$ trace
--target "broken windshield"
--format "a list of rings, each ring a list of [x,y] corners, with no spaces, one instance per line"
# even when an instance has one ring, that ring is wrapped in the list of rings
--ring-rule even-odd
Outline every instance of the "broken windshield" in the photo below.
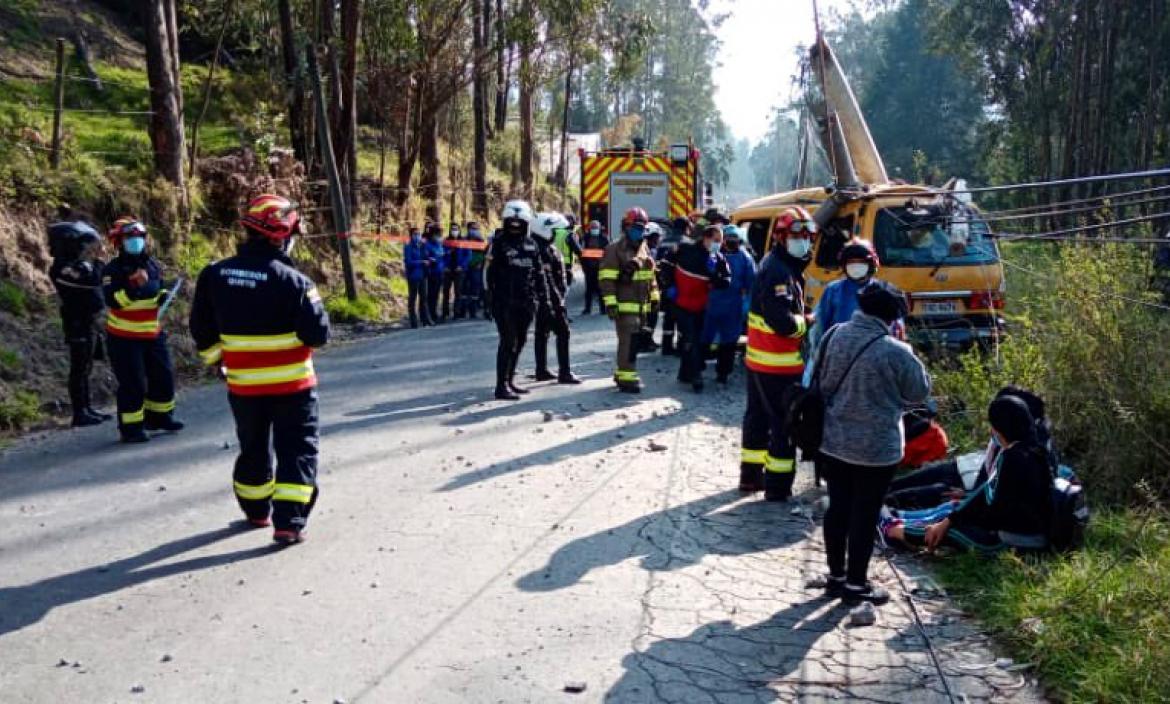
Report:
[[[988,264],[998,261],[997,245],[989,238],[989,226],[974,210],[962,205],[957,205],[950,213],[943,213],[936,209],[914,209],[903,207],[885,207],[878,211],[874,227],[873,240],[883,266],[923,266]]]

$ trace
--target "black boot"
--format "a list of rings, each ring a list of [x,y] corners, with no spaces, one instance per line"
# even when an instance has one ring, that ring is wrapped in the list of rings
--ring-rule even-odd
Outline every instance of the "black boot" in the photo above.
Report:
[[[673,335],[668,336],[664,334],[661,346],[661,354],[664,356],[677,356],[678,353],[675,346]]]
[[[99,417],[90,414],[87,410],[83,409],[82,411],[74,413],[71,425],[73,427],[85,427],[102,424],[103,420]]]
[[[499,400],[508,400],[512,401],[520,399],[520,396],[512,392],[505,386],[497,386],[494,393],[495,398]]]
[[[734,368],[734,363],[736,351],[736,345],[729,343],[721,343],[719,346],[716,366],[717,380],[720,384],[726,384]]]
[[[538,381],[550,381],[557,378],[548,369],[547,336],[536,336],[534,341],[535,349],[535,353],[536,371],[532,378]]]
[[[177,432],[181,430],[185,427],[184,423],[174,418],[172,414],[168,413],[164,414],[155,414],[147,413],[145,420],[145,429],[155,431]]]
[[[581,384],[582,380],[571,372],[572,371],[561,371],[557,377],[557,384],[574,385]]]
[[[142,424],[136,423],[132,425],[120,428],[120,442],[129,444],[146,442],[150,439],[143,429]]]
[[[739,491],[747,493],[753,493],[764,489],[763,466],[756,464],[741,463],[741,472],[739,486]]]
[[[764,482],[765,500],[772,502],[786,502],[791,498],[792,494],[791,490],[793,482],[794,474],[790,473],[766,472],[764,474]]]

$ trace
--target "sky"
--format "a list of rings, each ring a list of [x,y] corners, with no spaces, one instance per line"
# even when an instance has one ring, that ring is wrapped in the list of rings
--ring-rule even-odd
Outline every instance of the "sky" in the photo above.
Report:
[[[793,47],[798,44],[811,45],[815,36],[812,0],[713,0],[710,9],[711,14],[731,13],[719,29],[721,65],[715,71],[717,104],[735,139],[746,138],[753,143],[759,141],[767,131],[772,107],[786,101],[790,93],[792,77],[797,72],[797,57]],[[849,7],[849,0],[818,0],[822,21],[830,8],[843,9]]]

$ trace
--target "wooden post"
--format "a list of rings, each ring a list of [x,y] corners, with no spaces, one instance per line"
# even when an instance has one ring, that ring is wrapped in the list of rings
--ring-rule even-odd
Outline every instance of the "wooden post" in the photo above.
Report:
[[[348,201],[342,189],[332,144],[326,106],[322,88],[316,49],[310,41],[307,47],[307,58],[315,101],[320,149],[330,192],[333,216],[333,224],[337,231],[339,251],[341,256],[346,295],[349,300],[355,300],[357,295],[355,278],[351,260],[350,243],[350,226],[348,212]]]
[[[65,89],[64,85],[65,71],[65,38],[57,38],[56,43],[56,72],[55,103],[52,132],[52,137],[50,161],[51,167],[55,170],[59,168],[60,158],[62,119]]]

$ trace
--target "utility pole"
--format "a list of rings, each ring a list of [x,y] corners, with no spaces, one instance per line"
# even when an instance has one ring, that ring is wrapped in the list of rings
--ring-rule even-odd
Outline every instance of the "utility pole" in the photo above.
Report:
[[[348,210],[348,201],[342,189],[330,135],[329,122],[321,82],[319,66],[315,47],[311,41],[307,47],[307,56],[317,115],[318,139],[330,192],[333,216],[333,224],[337,231],[339,251],[341,256],[346,295],[349,300],[355,300],[357,295],[355,278],[352,266],[350,247],[350,224]]]
[[[55,170],[59,168],[61,143],[62,117],[65,89],[64,88],[65,58],[65,38],[57,38],[56,43],[56,71],[55,104],[53,120],[51,150],[50,159],[51,167]]]

